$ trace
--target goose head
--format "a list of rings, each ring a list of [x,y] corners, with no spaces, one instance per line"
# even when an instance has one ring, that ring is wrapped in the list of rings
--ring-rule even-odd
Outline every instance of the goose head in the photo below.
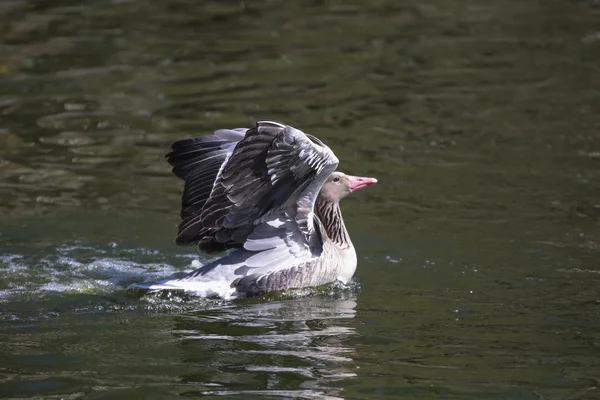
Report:
[[[331,174],[326,181],[321,189],[319,196],[322,200],[332,203],[338,202],[351,193],[367,187],[377,182],[375,178],[351,176],[344,173],[335,171]]]

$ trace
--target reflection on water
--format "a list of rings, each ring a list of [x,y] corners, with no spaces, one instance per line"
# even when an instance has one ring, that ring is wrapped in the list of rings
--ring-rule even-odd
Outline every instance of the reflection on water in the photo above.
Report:
[[[198,367],[195,371],[181,377],[181,381],[195,387],[185,394],[221,395],[265,395],[295,398],[338,398],[341,389],[334,386],[337,381],[356,377],[352,364],[354,349],[346,345],[347,339],[355,334],[355,327],[343,321],[354,322],[356,302],[354,298],[347,295],[340,299],[313,297],[280,302],[234,307],[217,314],[196,313],[177,318],[173,332],[180,344],[181,352],[185,354],[184,362]],[[262,390],[241,389],[243,386],[266,388]],[[220,366],[216,372],[212,366]]]
[[[528,399],[598,398],[598,252],[600,248],[600,140],[599,7],[595,0],[474,1],[240,1],[146,0],[16,0],[0,2],[0,331],[0,398],[157,398],[215,396],[339,398],[515,398]],[[260,119],[281,120],[318,136],[333,148],[345,173],[379,178],[377,186],[344,200],[342,210],[359,257],[357,276],[361,291],[300,293],[290,297],[228,303],[172,295],[142,296],[124,291],[129,283],[160,278],[189,270],[193,259],[208,260],[174,244],[182,183],[171,175],[163,156],[173,141],[227,127],[250,126]]]

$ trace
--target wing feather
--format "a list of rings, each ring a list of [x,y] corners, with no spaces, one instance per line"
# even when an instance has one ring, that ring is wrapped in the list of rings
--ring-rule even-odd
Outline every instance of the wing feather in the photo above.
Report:
[[[295,258],[310,258],[320,251],[315,235],[313,212],[314,204],[321,188],[327,178],[337,167],[338,161],[333,152],[319,140],[292,127],[271,121],[259,121],[253,129],[217,130],[213,136],[177,142],[168,156],[176,174],[187,179],[182,202],[182,222],[179,230],[178,243],[188,244],[193,241],[202,244],[209,243],[234,247],[243,247],[254,254],[248,259],[253,268],[259,268],[261,273],[267,273],[270,268],[282,268]],[[259,265],[270,266],[265,270]]]

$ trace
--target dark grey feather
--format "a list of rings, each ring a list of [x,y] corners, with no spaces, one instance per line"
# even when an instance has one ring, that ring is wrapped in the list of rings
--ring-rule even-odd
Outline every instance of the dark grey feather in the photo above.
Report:
[[[218,130],[214,135],[175,143],[172,152],[167,156],[175,174],[185,179],[186,183],[182,200],[182,221],[177,239],[178,244],[186,245],[198,243],[201,249],[236,247],[241,247],[263,216],[282,210],[291,198],[295,199],[308,188],[327,163],[335,169],[337,159],[319,140],[285,125],[271,122],[258,122],[255,128],[247,130]],[[298,227],[308,243],[312,224],[312,209],[318,188],[305,205],[300,204],[292,210]],[[318,151],[313,143],[322,147],[324,151]],[[319,186],[325,181],[321,177]]]

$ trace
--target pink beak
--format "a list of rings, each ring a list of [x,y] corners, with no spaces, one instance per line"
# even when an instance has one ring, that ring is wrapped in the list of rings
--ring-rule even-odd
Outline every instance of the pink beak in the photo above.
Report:
[[[347,175],[348,178],[350,182],[350,190],[353,192],[367,187],[373,184],[377,183],[377,179],[373,178],[365,177],[360,177]]]

